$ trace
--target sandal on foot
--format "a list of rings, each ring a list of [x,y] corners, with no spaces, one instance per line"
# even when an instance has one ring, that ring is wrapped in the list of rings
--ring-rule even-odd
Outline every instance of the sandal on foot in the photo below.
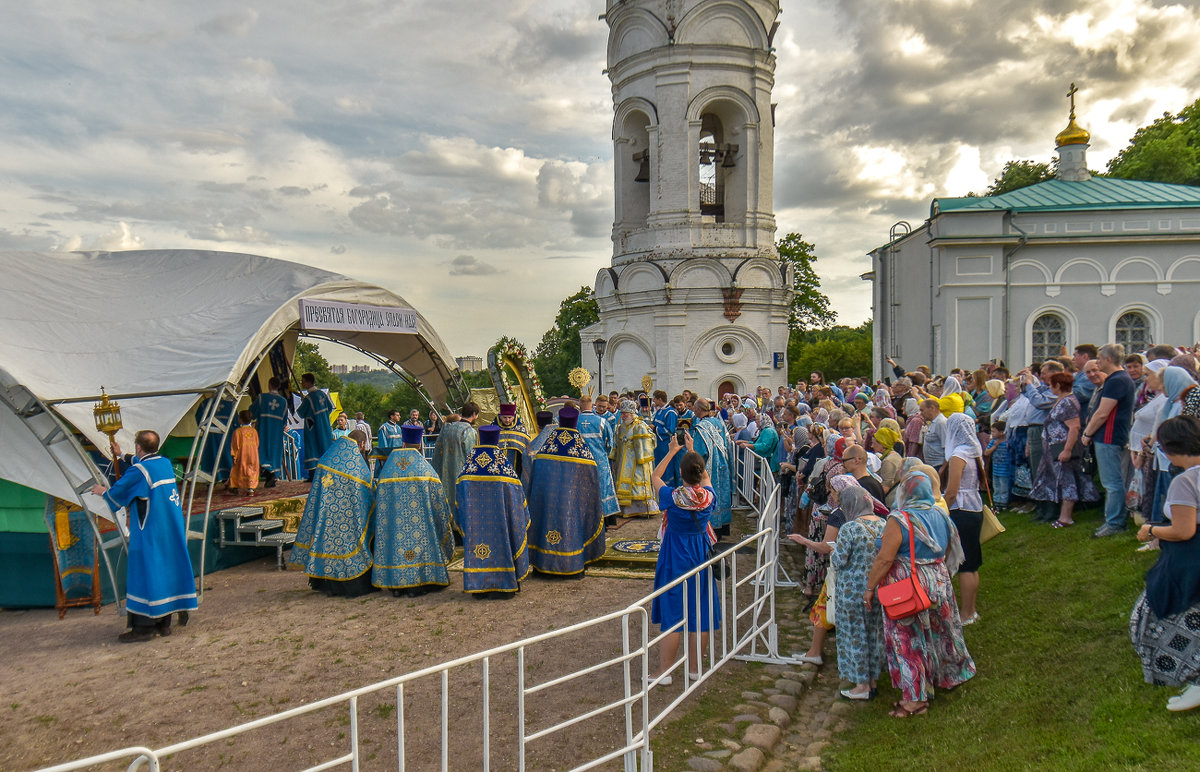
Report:
[[[1065,528],[1070,527],[1075,525],[1075,521],[1069,522],[1064,522],[1060,520],[1055,520],[1052,524],[1052,528]]]
[[[893,710],[889,712],[889,715],[896,718],[909,718],[915,716],[926,714],[928,707],[928,703],[923,703],[913,709],[905,708],[902,704],[897,703]]]

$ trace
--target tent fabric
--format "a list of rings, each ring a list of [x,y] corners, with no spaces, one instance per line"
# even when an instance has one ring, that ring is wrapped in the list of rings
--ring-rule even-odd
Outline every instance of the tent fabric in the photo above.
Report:
[[[151,428],[165,436],[194,407],[202,391],[227,382],[238,384],[260,355],[289,329],[299,328],[299,299],[308,298],[399,308],[412,308],[402,297],[385,289],[330,272],[283,260],[247,254],[193,250],[141,250],[137,251],[56,253],[0,252],[0,378],[0,388],[29,390],[106,453],[108,439],[94,429],[91,400],[61,404],[57,401],[98,395],[102,386],[110,395],[150,393],[156,396],[120,399],[125,428],[117,438],[128,452],[136,429]],[[446,402],[456,366],[451,355],[429,323],[418,313],[418,334],[319,331],[321,335],[364,348],[396,362],[423,385],[435,401]],[[0,444],[0,477],[78,502],[63,474],[28,431],[18,440],[21,424],[9,406],[0,406],[4,443]]]

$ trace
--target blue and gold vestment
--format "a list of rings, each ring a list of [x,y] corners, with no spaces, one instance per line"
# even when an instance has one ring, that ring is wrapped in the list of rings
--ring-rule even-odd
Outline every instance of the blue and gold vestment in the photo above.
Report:
[[[313,482],[288,562],[300,567],[308,577],[338,581],[347,581],[361,576],[371,569],[372,557],[368,541],[373,498],[370,469],[354,440],[347,436],[335,441],[317,463]]]
[[[586,565],[602,557],[605,551],[604,513],[601,507],[599,479],[597,465],[582,435],[575,428],[557,427],[533,460],[533,471],[529,499],[530,526],[529,531],[530,559],[535,569],[544,573],[563,575],[577,574],[585,570]]]
[[[304,420],[303,439],[302,447],[304,456],[303,465],[306,472],[310,472],[318,465],[324,454],[334,443],[331,417],[333,406],[331,399],[323,390],[314,387],[303,398],[297,411],[298,416]],[[370,479],[369,474],[366,479]]]
[[[477,445],[472,450],[455,485],[457,524],[463,530],[464,563],[463,574],[464,590],[469,593],[500,591],[505,592],[519,592],[519,582],[528,576],[530,569],[526,538],[529,521],[524,492],[515,471],[497,445]]]
[[[478,441],[477,429],[470,423],[465,421],[458,421],[444,426],[439,434],[432,458],[432,464],[442,482],[452,517],[457,514],[456,497],[457,479]],[[461,532],[461,527],[456,519],[454,525],[455,529]]]
[[[722,421],[714,416],[709,416],[701,420],[692,430],[694,450],[705,458],[706,467],[715,493],[714,507],[710,519],[711,524],[715,529],[727,525],[731,522],[732,499],[732,490],[731,461],[734,457],[732,440]]]
[[[411,588],[426,585],[448,586],[449,578],[446,566],[454,551],[450,512],[441,480],[419,449],[401,448],[391,451],[377,482],[375,506],[374,566],[372,570],[372,584],[377,587],[391,589]]]

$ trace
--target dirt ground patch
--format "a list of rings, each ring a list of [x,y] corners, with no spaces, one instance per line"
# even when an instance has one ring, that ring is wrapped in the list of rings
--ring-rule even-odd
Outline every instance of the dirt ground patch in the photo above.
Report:
[[[0,708],[5,717],[0,769],[30,769],[135,745],[159,747],[217,730],[621,609],[652,591],[651,580],[588,577],[581,581],[530,579],[511,601],[480,601],[461,592],[461,574],[452,574],[451,588],[415,599],[380,592],[357,599],[330,598],[310,590],[301,572],[276,570],[273,556],[207,576],[204,602],[187,627],[144,644],[118,644],[125,622],[107,605],[98,617],[85,610],[72,610],[61,622],[53,609],[0,612],[0,649],[8,653],[0,667],[5,696]],[[345,708],[329,708],[282,725],[177,754],[166,769],[290,769],[326,761],[348,750],[349,714]],[[448,678],[451,769],[480,769],[483,749],[481,665],[455,669]],[[620,625],[616,621],[526,652],[528,683],[540,683],[578,667],[620,653]],[[607,668],[569,686],[532,694],[525,703],[530,732],[623,695],[625,683],[619,668]],[[438,728],[441,676],[419,681],[405,689],[406,758],[413,769],[436,768],[442,754]],[[532,769],[560,769],[622,744],[625,724],[619,712],[606,720],[534,743],[527,761]],[[512,653],[491,661],[491,768],[515,768],[517,735],[516,656]],[[361,699],[359,729],[366,769],[397,768],[395,691]],[[648,538],[658,524],[645,520],[622,529],[614,538]]]

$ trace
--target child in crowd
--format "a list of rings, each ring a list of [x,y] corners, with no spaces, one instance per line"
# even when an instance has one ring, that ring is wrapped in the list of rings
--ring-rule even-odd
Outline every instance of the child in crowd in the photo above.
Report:
[[[1006,507],[1009,503],[1012,472],[1011,461],[1005,431],[1005,422],[1001,420],[992,421],[990,432],[991,437],[984,452],[984,456],[991,459],[993,504],[998,509]]]
[[[259,482],[260,465],[259,456],[259,441],[257,432],[252,425],[253,417],[251,411],[243,410],[238,413],[239,428],[234,431],[230,441],[230,450],[233,460],[233,464],[229,479],[230,492],[235,495],[241,492],[248,496],[254,494]]]

